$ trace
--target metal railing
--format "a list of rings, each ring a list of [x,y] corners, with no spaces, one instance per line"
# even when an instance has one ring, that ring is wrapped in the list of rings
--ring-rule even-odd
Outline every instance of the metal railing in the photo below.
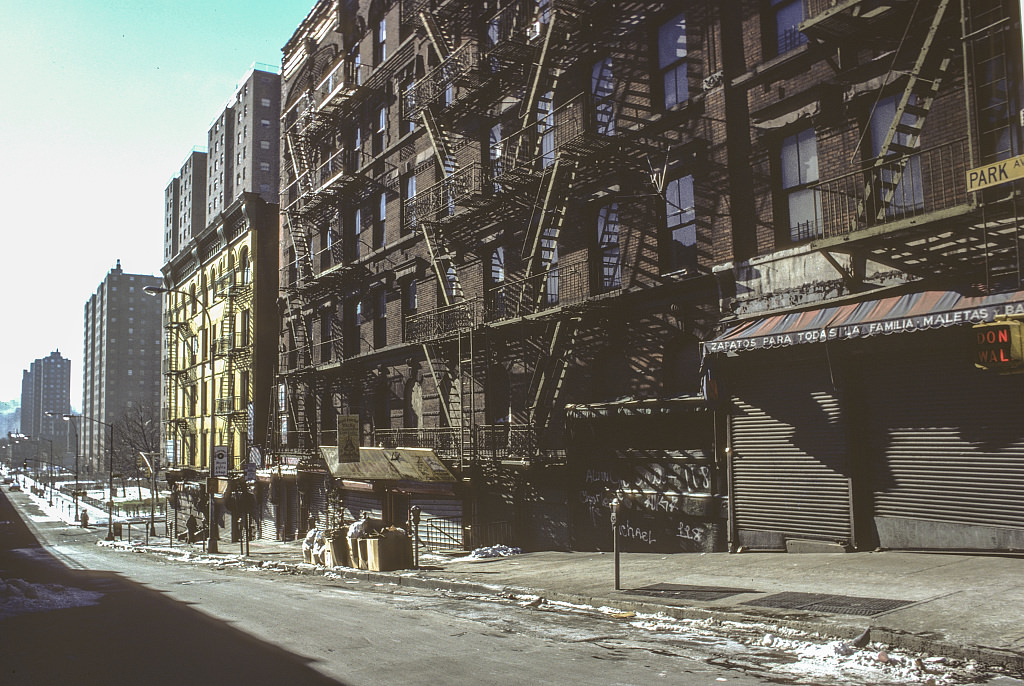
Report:
[[[373,444],[385,448],[425,448],[432,449],[439,457],[449,460],[458,460],[461,432],[457,427],[433,427],[423,428],[378,429],[373,431]]]
[[[580,303],[587,299],[589,291],[587,287],[589,267],[586,262],[581,261],[571,264],[561,265],[536,274],[530,277],[506,281],[487,290],[484,305],[484,321],[489,322],[498,322],[527,316],[560,306]]]
[[[535,0],[517,0],[504,6],[492,17],[487,22],[487,28],[485,48],[486,52],[501,51],[510,44],[521,45],[528,43],[534,35],[534,29],[533,22],[537,4]]]
[[[538,455],[537,435],[534,427],[527,425],[505,424],[495,425],[477,425],[476,430],[476,444],[477,454],[482,458],[501,460],[526,459]]]
[[[479,66],[480,58],[479,51],[475,43],[467,42],[454,51],[436,67],[414,83],[412,87],[402,95],[402,116],[406,119],[414,119],[428,106],[443,99],[446,93],[458,82],[477,70]]]
[[[956,141],[897,158],[809,186],[814,198],[816,217],[794,227],[794,238],[798,240],[820,239],[841,236],[866,228],[879,226],[969,204],[964,172],[970,167],[970,155],[966,138]]]
[[[492,156],[496,159],[492,163],[494,180],[499,184],[507,183],[524,170],[534,171],[538,166],[542,169],[552,165],[556,153],[582,137],[588,132],[596,134],[598,130],[589,93],[581,93],[549,113],[539,116],[536,120],[500,141],[492,151]]]
[[[420,342],[470,330],[481,321],[481,298],[477,297],[408,316],[405,321],[405,342]]]
[[[420,221],[430,221],[438,214],[453,215],[459,207],[472,198],[487,193],[491,189],[489,169],[479,162],[475,162],[460,169],[454,173],[404,201],[403,212],[405,228],[410,229],[416,227]]]

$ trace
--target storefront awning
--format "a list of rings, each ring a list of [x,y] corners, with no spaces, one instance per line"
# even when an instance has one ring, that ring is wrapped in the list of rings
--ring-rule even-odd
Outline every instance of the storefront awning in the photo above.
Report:
[[[1018,291],[986,296],[967,296],[951,291],[926,291],[877,300],[846,304],[814,310],[781,314],[744,322],[731,328],[720,336],[704,344],[705,353],[728,353],[789,346],[806,343],[818,343],[916,331],[991,321],[998,315],[1024,315],[1024,292]]]
[[[392,449],[359,447],[359,462],[343,462],[339,460],[337,448],[321,447],[320,451],[332,476],[337,479],[379,481],[435,483],[440,482],[453,482],[457,480],[431,449],[403,448]]]

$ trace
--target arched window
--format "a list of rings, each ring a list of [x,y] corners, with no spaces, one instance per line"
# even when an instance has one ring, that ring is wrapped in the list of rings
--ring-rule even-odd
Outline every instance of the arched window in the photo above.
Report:
[[[240,251],[239,256],[239,264],[240,274],[239,283],[246,286],[251,280],[251,263],[249,259],[248,246],[243,246]]]

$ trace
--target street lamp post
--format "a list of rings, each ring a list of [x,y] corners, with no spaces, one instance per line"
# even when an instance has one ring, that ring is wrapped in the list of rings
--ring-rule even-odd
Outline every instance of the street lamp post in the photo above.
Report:
[[[109,431],[108,455],[109,488],[108,511],[108,521],[106,541],[114,541],[113,526],[113,489],[114,485],[113,478],[114,438],[114,425],[95,418],[80,414],[74,414],[68,413],[61,416],[66,420],[76,418],[88,420],[107,427]],[[76,465],[76,490],[77,488],[77,463]]]
[[[74,520],[79,522],[79,508],[78,504],[79,492],[79,468],[80,446],[80,434],[78,424],[69,420],[79,415],[73,415],[47,411],[47,416],[61,416],[62,420],[70,423],[74,427],[76,436],[75,443],[75,488],[73,494],[73,498],[75,510],[74,515]]]
[[[48,464],[49,478],[49,495],[48,504],[53,507],[54,491],[54,485],[55,479],[54,474],[53,451],[53,440],[40,437],[36,437],[38,441],[46,441],[49,445],[49,460]]]
[[[208,456],[211,478],[213,475],[213,468],[216,445],[215,422],[215,395],[214,380],[215,370],[213,348],[214,344],[213,335],[212,319],[207,308],[194,293],[157,286],[145,286],[144,290],[147,294],[152,295],[173,293],[190,298],[202,312],[207,326],[209,346],[206,352],[209,363],[210,401],[209,449]],[[216,519],[216,506],[212,483],[208,481],[209,500],[208,533],[208,539],[207,552],[212,553],[218,553],[218,543],[219,537]]]

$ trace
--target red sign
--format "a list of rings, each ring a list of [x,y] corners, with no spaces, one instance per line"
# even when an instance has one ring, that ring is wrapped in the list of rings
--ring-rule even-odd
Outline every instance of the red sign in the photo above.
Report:
[[[1016,321],[1000,321],[991,323],[979,324],[973,327],[976,339],[975,344],[975,363],[978,368],[1000,370],[1006,370],[1020,366],[1023,360],[1022,349],[1021,323]]]

